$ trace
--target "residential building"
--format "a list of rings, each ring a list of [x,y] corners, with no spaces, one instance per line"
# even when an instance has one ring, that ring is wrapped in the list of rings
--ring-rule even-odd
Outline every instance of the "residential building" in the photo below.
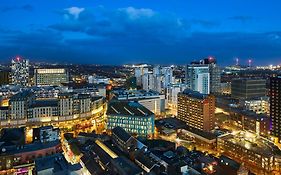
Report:
[[[30,91],[22,91],[24,92],[20,92],[11,97],[9,101],[10,105],[10,119],[13,120],[23,119],[27,119],[28,113],[28,106],[31,105],[31,104],[34,99],[34,94]]]
[[[155,118],[154,113],[153,113],[138,102],[118,101],[114,101],[109,103],[107,111],[108,122],[107,125],[107,129],[111,130],[116,127],[119,126],[123,128],[126,131],[130,133],[145,136],[150,136],[154,134],[154,122]]]
[[[135,74],[134,72],[136,79],[136,81],[138,86],[142,86],[142,77],[143,75],[148,73],[148,67],[145,66],[147,65],[141,65],[137,67],[135,67]]]
[[[178,113],[177,118],[185,122],[189,126],[205,131],[210,131],[214,128],[214,124],[215,102],[215,97],[212,95],[208,95],[200,93],[198,92],[187,89],[180,93],[178,95]]]
[[[270,77],[270,109],[271,127],[272,135],[278,138],[279,143],[281,143],[281,76]]]
[[[60,68],[48,68],[50,69],[44,68],[46,69],[35,69],[34,75],[35,77],[35,84],[38,86],[51,86],[49,85],[61,86],[62,83],[68,83],[69,81],[69,74],[67,70],[68,69]]]
[[[178,93],[183,92],[187,87],[187,85],[182,83],[183,84],[170,84],[166,89],[166,98],[168,105],[176,108],[177,107],[178,97]]]
[[[186,68],[185,74],[186,74],[185,78],[185,82],[186,82],[188,88],[194,91],[197,91],[204,94],[209,94],[210,92],[210,79],[209,66],[207,65],[193,64],[189,64],[191,65],[187,65]]]
[[[27,86],[29,85],[29,60],[19,58],[18,56],[16,59],[12,59],[11,66],[11,76],[12,84],[16,85]]]

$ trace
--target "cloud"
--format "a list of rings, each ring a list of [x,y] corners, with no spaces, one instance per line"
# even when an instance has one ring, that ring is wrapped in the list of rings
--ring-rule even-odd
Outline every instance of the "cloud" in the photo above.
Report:
[[[75,18],[73,19],[78,19],[81,12],[82,12],[86,9],[83,8],[75,7],[72,7],[64,9],[70,14],[68,15],[66,14],[64,14],[68,16],[67,17],[69,17],[69,15],[71,15]]]
[[[163,15],[156,12],[151,9],[127,7],[128,8],[121,8],[113,10],[107,10],[103,8],[89,9],[85,9],[82,14],[81,12],[78,18],[74,19],[70,18],[65,18],[63,22],[61,23],[51,25],[50,28],[60,31],[82,32],[87,34],[91,36],[108,37],[120,37],[125,35],[128,37],[135,38],[142,37],[145,35],[150,35],[151,38],[158,39],[165,41],[169,40],[171,38],[184,38],[189,28],[189,24],[184,20],[180,18],[170,15]],[[69,15],[68,11],[60,15]]]
[[[29,12],[32,12],[34,10],[33,6],[32,6],[28,4],[20,6],[9,6],[1,8],[0,7],[0,12],[1,12],[5,13],[3,12],[8,12],[17,10],[21,10]]]
[[[171,14],[160,13],[152,9],[128,7],[110,10],[103,7],[89,8],[71,7],[58,12],[63,22],[53,24],[46,28],[29,31],[14,31],[0,29],[0,58],[7,58],[17,54],[32,58],[38,58],[43,57],[47,59],[57,61],[57,60],[78,63],[117,64],[132,62],[146,62],[162,64],[185,64],[192,60],[197,59],[211,55],[217,57],[219,64],[225,65],[230,63],[233,57],[259,59],[261,63],[279,58],[280,60],[281,52],[281,42],[280,40],[281,32],[277,31],[272,32],[260,33],[230,32],[209,32],[210,27],[214,28],[221,23],[217,22],[198,19],[187,20]],[[201,32],[194,32],[193,27],[207,28]]]
[[[243,23],[249,21],[253,20],[253,17],[249,16],[232,16],[234,17],[229,17],[228,19],[236,21],[243,22]]]
[[[143,17],[148,18],[152,17],[156,14],[155,13],[152,9],[147,9],[143,8],[137,9],[133,7],[128,7],[126,8],[120,8],[119,11],[121,12],[125,12],[128,16],[129,18],[133,20],[138,19]]]

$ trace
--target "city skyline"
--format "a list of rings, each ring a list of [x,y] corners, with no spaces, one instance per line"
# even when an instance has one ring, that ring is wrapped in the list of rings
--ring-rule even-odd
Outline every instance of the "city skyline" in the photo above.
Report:
[[[279,21],[281,17],[278,11],[280,1],[273,1],[269,3],[265,1],[259,1],[254,3],[250,1],[239,1],[225,2],[220,0],[215,2],[179,1],[172,4],[167,1],[156,1],[152,4],[147,1],[120,1],[113,3],[109,1],[98,2],[94,1],[62,1],[50,4],[44,1],[17,1],[13,0],[2,3],[0,13],[2,17],[0,28],[0,52],[1,62],[7,62],[18,55],[31,60],[38,61],[68,63],[120,65],[121,64],[146,62],[154,64],[187,64],[191,61],[210,56],[215,57],[221,65],[235,64],[236,58],[240,58],[240,65],[246,65],[249,59],[253,60],[253,65],[274,64],[280,64],[281,52],[280,32],[281,28]]]

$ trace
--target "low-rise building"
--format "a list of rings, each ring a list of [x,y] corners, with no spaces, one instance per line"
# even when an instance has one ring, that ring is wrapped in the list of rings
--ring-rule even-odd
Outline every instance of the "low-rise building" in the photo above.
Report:
[[[281,153],[280,149],[271,142],[257,135],[247,132],[242,131],[240,132],[232,133],[224,135],[218,137],[218,143],[217,149],[223,154],[235,160],[241,161],[250,166],[258,168],[264,170],[269,173],[275,170],[281,172]]]
[[[269,97],[259,97],[261,98],[257,98],[244,100],[241,102],[243,108],[245,108],[247,110],[253,111],[258,114],[264,114],[269,115],[270,110]]]
[[[146,136],[150,136],[154,134],[154,122],[155,118],[154,113],[153,113],[145,107],[139,103],[138,102],[118,101],[112,101],[114,102],[110,102],[108,108],[107,113],[108,121],[107,125],[107,129],[111,130],[116,127],[119,126],[123,128],[127,132],[139,135]]]

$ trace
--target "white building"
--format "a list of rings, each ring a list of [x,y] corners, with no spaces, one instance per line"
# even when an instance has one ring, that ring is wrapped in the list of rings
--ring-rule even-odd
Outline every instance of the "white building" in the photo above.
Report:
[[[135,101],[137,101],[151,111],[157,115],[161,114],[160,113],[165,111],[165,95],[154,91],[135,90],[117,90],[113,92],[113,96],[118,100]]]
[[[137,83],[138,86],[142,86],[142,77],[143,75],[148,73],[148,68],[147,67],[139,66],[140,67],[135,67],[135,75]]]
[[[170,84],[166,89],[166,99],[169,106],[173,108],[177,108],[178,94],[179,93],[184,91],[187,87],[187,85],[185,84]]]
[[[88,83],[93,84],[109,84],[110,80],[110,78],[97,76],[89,76],[88,79]]]
[[[12,84],[17,85],[28,86],[29,84],[29,60],[19,58],[18,56],[16,59],[12,59],[11,66],[11,74]]]
[[[192,91],[197,91],[203,94],[209,94],[210,92],[210,79],[209,66],[207,65],[191,64],[186,67],[186,83],[189,89],[194,90]]]
[[[270,108],[269,97],[260,97],[262,98],[254,99],[248,99],[241,102],[243,106],[246,110],[249,110],[254,112],[258,114],[269,114],[270,112]]]

